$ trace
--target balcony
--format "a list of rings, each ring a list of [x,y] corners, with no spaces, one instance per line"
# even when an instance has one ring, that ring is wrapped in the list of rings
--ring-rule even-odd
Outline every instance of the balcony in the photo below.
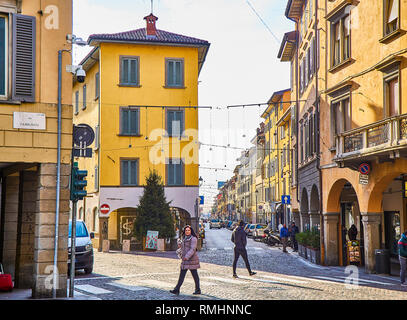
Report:
[[[375,161],[379,162],[392,161],[396,158],[407,155],[407,114],[387,118],[371,124],[348,131],[336,136],[336,154],[333,160],[341,167],[348,167],[356,170],[362,161]]]

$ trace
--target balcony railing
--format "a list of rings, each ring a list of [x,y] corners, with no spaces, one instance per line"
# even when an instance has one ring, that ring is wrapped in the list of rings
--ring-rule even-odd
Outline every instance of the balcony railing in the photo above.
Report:
[[[403,145],[407,145],[407,114],[388,118],[365,126],[350,130],[336,136],[336,156],[334,160],[338,161],[352,156],[375,153],[379,151],[384,151],[387,149],[396,148]]]

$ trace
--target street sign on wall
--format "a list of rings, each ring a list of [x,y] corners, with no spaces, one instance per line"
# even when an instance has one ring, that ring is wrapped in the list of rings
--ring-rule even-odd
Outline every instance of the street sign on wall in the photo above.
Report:
[[[103,214],[108,214],[110,210],[110,206],[107,204],[102,204],[100,208],[100,212]]]
[[[204,203],[204,196],[199,196],[200,200],[200,203],[198,204],[203,205]]]

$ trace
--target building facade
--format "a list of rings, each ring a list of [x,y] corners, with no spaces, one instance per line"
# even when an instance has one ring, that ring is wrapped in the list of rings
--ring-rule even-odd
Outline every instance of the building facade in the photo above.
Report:
[[[65,66],[70,65],[72,45],[66,41],[66,36],[72,33],[72,1],[55,0],[51,1],[1,0],[0,5],[0,107],[2,111],[0,117],[0,165],[1,187],[0,222],[0,260],[3,264],[5,273],[11,273],[16,288],[32,289],[33,298],[66,297],[67,291],[68,230],[69,216],[69,186],[72,128],[72,74],[65,72]],[[63,71],[61,75],[61,96],[59,101],[58,88],[58,69],[59,65]],[[61,64],[58,65],[58,54],[61,50]]]
[[[143,186],[150,170],[156,170],[162,178],[167,201],[171,201],[171,207],[181,225],[192,224],[197,230],[199,177],[198,110],[198,77],[210,45],[207,41],[171,33],[156,28],[157,17],[151,14],[145,18],[147,27],[115,34],[94,34],[89,37],[88,44],[95,48],[80,63],[89,75],[84,83],[75,83],[73,92],[75,107],[74,123],[85,123],[95,129],[97,138],[92,146],[94,151],[92,158],[79,160],[79,167],[90,171],[87,197],[79,204],[94,230],[98,230],[95,216],[99,216],[99,228],[98,241],[100,250],[104,239],[112,248],[120,248],[124,239],[132,239],[131,226],[137,213],[136,209],[143,192]],[[102,206],[109,209],[103,213],[99,210]]]

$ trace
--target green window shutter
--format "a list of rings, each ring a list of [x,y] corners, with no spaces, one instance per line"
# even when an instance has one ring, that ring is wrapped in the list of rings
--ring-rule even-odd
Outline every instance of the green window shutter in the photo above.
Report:
[[[128,165],[128,161],[121,161],[122,165],[122,173],[121,171],[122,177],[122,183],[123,185],[127,185],[129,184],[128,173],[129,166]]]
[[[75,94],[75,113],[76,115],[79,111],[79,91],[76,91]]]
[[[12,92],[13,100],[31,102],[35,102],[35,58],[36,36],[36,21],[35,17],[17,14],[13,14],[13,56],[12,60],[13,68],[13,81]]]
[[[137,174],[138,170],[138,161],[129,161],[130,163],[130,173],[129,171],[130,176],[129,180],[131,185],[137,185],[138,183],[138,178]]]
[[[138,82],[137,76],[138,74],[138,67],[137,63],[138,61],[134,59],[132,59],[131,61],[130,59],[129,73],[129,77],[130,81],[128,81],[132,84],[137,84]]]
[[[100,72],[96,73],[95,78],[95,98],[98,98],[100,94],[100,78],[99,73]]]
[[[168,172],[168,185],[174,185],[175,183],[175,169],[173,163],[172,165],[172,160],[170,160],[168,166],[167,164]]]
[[[171,136],[172,136],[173,132],[172,128],[173,120],[174,122],[175,112],[173,111],[167,111],[167,127],[168,135]]]
[[[175,62],[175,85],[180,86],[182,85],[181,74],[181,70],[182,68],[181,63],[182,62],[179,61]]]
[[[129,81],[128,74],[129,64],[129,60],[127,59],[123,59],[122,62],[122,74],[121,81],[123,84],[127,84]]]
[[[130,110],[129,125],[129,129],[131,134],[139,134],[139,120],[138,122],[139,116],[139,111],[137,110]]]
[[[6,93],[6,58],[5,60],[7,47],[6,40],[6,19],[2,17],[0,17],[0,95],[5,95]]]
[[[129,110],[127,109],[122,109],[121,114],[121,132],[122,134],[126,134],[129,133]]]
[[[170,61],[169,60],[167,69],[168,71],[167,76],[168,76],[167,80],[167,84],[170,86],[173,86],[175,84],[174,79],[174,61]]]

